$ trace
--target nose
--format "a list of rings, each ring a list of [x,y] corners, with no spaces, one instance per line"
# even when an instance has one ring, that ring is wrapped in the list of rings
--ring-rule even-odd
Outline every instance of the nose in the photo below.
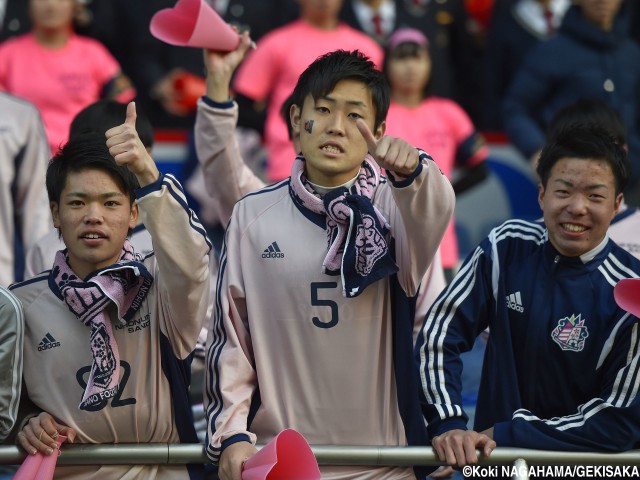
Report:
[[[331,118],[328,127],[328,133],[335,135],[344,135],[345,131],[345,119],[339,114],[335,114],[331,116]]]
[[[103,218],[102,210],[100,205],[93,203],[87,205],[85,213],[85,222],[94,224],[95,223],[101,223]]]
[[[588,199],[581,195],[572,195],[569,200],[568,204],[567,209],[572,215],[583,215],[587,213],[588,207]]]

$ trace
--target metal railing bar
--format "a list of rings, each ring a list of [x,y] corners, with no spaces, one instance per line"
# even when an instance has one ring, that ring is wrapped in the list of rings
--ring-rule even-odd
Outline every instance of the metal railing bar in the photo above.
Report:
[[[209,463],[202,444],[78,444],[63,446],[57,463],[69,465],[104,464],[147,465],[151,464],[176,465],[191,463]],[[365,446],[311,446],[312,450],[320,465],[379,465],[392,466],[441,465],[431,447],[387,447]],[[479,465],[502,465],[511,464],[519,459],[524,459],[530,465],[640,465],[640,449],[621,453],[581,452],[563,452],[501,447],[495,449],[490,458],[482,457],[479,452]],[[0,446],[0,464],[20,464],[25,456],[24,452],[16,446]]]

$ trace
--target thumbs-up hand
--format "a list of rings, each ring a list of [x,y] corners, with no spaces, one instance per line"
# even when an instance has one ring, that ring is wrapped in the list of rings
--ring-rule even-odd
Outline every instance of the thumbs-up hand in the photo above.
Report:
[[[136,175],[141,187],[154,182],[159,178],[160,174],[154,162],[141,141],[135,128],[136,116],[136,107],[134,102],[130,102],[127,106],[125,122],[121,125],[111,128],[105,133],[107,147],[118,165],[126,165],[129,170]]]
[[[365,140],[367,144],[369,153],[376,161],[380,167],[393,173],[395,177],[406,178],[413,174],[419,163],[419,154],[416,148],[411,145],[403,139],[388,136],[384,136],[379,140],[376,139],[364,120],[358,118],[356,125]]]

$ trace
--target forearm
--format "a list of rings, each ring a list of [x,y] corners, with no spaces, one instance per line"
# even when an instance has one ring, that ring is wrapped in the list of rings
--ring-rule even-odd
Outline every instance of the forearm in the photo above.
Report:
[[[238,108],[235,103],[222,104],[219,108],[201,98],[198,103],[198,109],[195,128],[196,134],[195,141],[197,156],[203,170],[207,191],[214,201],[222,224],[226,225],[236,202],[246,194],[264,187],[264,182],[254,174],[242,159],[235,131],[237,122]]]
[[[452,216],[455,204],[455,197],[450,183],[433,161],[427,160],[419,174],[404,181],[396,181],[390,190],[397,208],[390,208],[388,221],[391,225],[395,243],[396,261],[400,267],[399,278],[408,295],[415,294],[424,274],[431,263]]]
[[[421,400],[430,435],[438,435],[449,430],[466,428],[467,417],[462,408],[462,388],[461,375],[463,366],[460,354],[471,349],[478,334],[485,328],[491,313],[495,311],[495,304],[484,296],[485,287],[491,284],[492,263],[482,249],[478,247],[462,266],[458,275],[438,297],[429,309],[416,342],[415,359],[419,366],[422,387]]]
[[[136,192],[142,220],[152,238],[154,253],[157,265],[160,294],[166,296],[171,313],[170,317],[174,320],[181,336],[196,339],[202,326],[208,304],[210,275],[209,270],[209,253],[211,246],[204,229],[194,212],[189,209],[181,186],[173,176],[166,175],[144,188],[140,189]]]

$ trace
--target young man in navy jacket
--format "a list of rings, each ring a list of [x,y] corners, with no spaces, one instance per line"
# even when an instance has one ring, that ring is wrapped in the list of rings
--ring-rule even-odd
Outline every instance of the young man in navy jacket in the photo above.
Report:
[[[640,261],[610,240],[606,232],[622,200],[622,191],[628,178],[629,165],[624,149],[598,127],[574,126],[558,133],[543,149],[537,169],[540,179],[539,202],[544,214],[544,224],[511,219],[493,230],[466,260],[453,281],[428,311],[415,351],[422,378],[423,408],[434,448],[442,461],[459,466],[477,462],[476,447],[489,456],[495,445],[538,449],[622,451],[640,446],[640,399],[636,380],[640,366],[640,343],[637,318],[618,307],[613,297],[613,288],[620,279],[639,276]],[[471,349],[476,336],[489,327],[490,331],[476,411],[475,431],[467,431],[460,390],[461,352]]]

